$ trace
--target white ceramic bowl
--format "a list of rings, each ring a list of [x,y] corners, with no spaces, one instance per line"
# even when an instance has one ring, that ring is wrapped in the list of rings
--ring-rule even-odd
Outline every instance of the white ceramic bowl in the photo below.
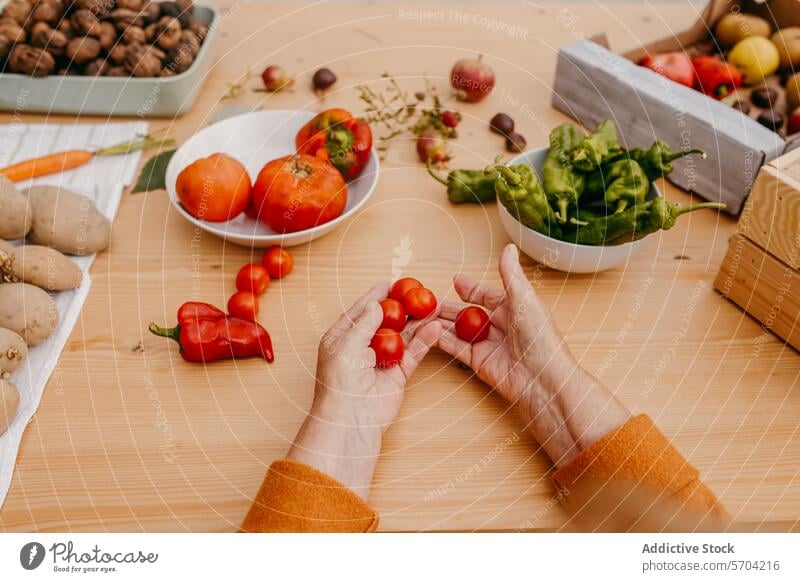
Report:
[[[166,174],[166,185],[172,205],[189,221],[205,231],[237,244],[258,248],[274,245],[289,247],[306,243],[327,234],[354,215],[373,193],[378,181],[379,161],[374,149],[369,161],[361,174],[347,183],[348,191],[346,207],[341,216],[325,224],[299,232],[282,234],[276,233],[259,220],[252,219],[243,214],[227,222],[214,223],[201,220],[191,216],[179,202],[175,186],[178,175],[186,167],[198,159],[220,152],[234,157],[246,167],[252,180],[256,178],[259,172],[266,163],[277,158],[291,154],[295,151],[295,136],[298,130],[317,113],[308,111],[270,110],[239,115],[216,123],[201,130],[184,143],[176,152],[170,161]]]
[[[646,243],[646,239],[615,246],[590,246],[564,242],[539,233],[527,227],[514,218],[499,201],[497,205],[502,224],[509,237],[526,254],[538,262],[561,271],[575,273],[592,273],[607,270],[627,263],[631,256]],[[545,147],[523,153],[511,160],[508,165],[527,163],[534,167],[537,173],[541,177],[543,164],[549,148]],[[652,183],[647,199],[661,196],[660,190]]]

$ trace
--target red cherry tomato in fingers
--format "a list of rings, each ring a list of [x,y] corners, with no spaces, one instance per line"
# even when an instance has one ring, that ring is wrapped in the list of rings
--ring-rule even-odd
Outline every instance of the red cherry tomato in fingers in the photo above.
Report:
[[[390,298],[402,302],[405,295],[412,289],[417,288],[421,288],[422,284],[417,280],[413,278],[400,278],[392,286],[389,295]]]
[[[386,328],[401,332],[404,328],[406,324],[407,318],[406,312],[401,302],[391,298],[380,301],[380,304],[383,311],[383,320],[379,328]]]
[[[392,329],[381,328],[376,333],[370,343],[370,347],[375,351],[376,357],[376,365],[380,368],[389,368],[399,364],[403,357],[404,353],[404,345],[402,337],[398,332]]]
[[[406,293],[403,299],[403,306],[407,314],[411,317],[417,319],[423,319],[433,313],[437,306],[437,301],[435,295],[429,290],[422,287],[412,289]]]
[[[489,317],[483,309],[473,306],[469,306],[460,311],[456,317],[455,322],[455,329],[457,337],[467,342],[474,343],[485,340],[488,336],[490,328],[490,322]]]
[[[252,293],[257,296],[263,295],[268,288],[270,276],[267,269],[263,264],[257,263],[251,263],[243,266],[239,271],[236,277],[236,287],[238,291],[247,291]]]
[[[259,311],[259,301],[257,296],[250,292],[246,291],[239,291],[231,296],[227,304],[228,312],[232,317],[251,321],[255,321]]]
[[[271,246],[264,252],[263,259],[263,264],[267,269],[271,278],[276,279],[280,279],[286,276],[293,270],[294,262],[292,254],[288,251],[278,246]]]

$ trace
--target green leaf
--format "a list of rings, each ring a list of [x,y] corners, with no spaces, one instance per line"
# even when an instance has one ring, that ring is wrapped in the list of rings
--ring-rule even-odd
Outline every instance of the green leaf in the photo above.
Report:
[[[153,156],[144,166],[131,193],[149,192],[148,191],[166,188],[165,178],[168,164],[176,150],[168,150]]]

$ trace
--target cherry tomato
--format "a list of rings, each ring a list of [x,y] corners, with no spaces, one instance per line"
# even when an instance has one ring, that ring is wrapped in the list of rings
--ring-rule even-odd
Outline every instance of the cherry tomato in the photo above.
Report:
[[[263,295],[267,290],[269,283],[269,274],[267,269],[263,264],[257,263],[251,263],[243,266],[239,271],[236,277],[236,287],[238,291],[247,291],[252,293],[257,296]]]
[[[404,328],[406,324],[407,316],[404,308],[401,302],[397,300],[389,298],[381,301],[380,304],[383,311],[383,320],[380,326],[382,328],[386,328],[401,332]]]
[[[293,270],[294,260],[292,254],[288,251],[278,246],[270,246],[264,253],[262,261],[269,274],[270,278],[276,279],[280,279],[286,276]]]
[[[255,321],[259,311],[259,301],[256,295],[248,291],[238,291],[231,296],[227,304],[228,312],[231,316],[244,320]]]
[[[376,333],[370,343],[370,347],[376,352],[376,365],[380,368],[389,368],[399,364],[403,357],[404,353],[404,345],[402,337],[398,332],[392,329],[381,328]]]
[[[437,302],[435,295],[429,290],[422,287],[412,289],[406,293],[403,299],[403,306],[407,314],[411,317],[417,319],[423,319],[431,314],[436,310]]]
[[[467,342],[474,343],[485,340],[488,336],[490,328],[490,322],[489,317],[483,309],[475,306],[469,306],[460,311],[456,317],[455,322],[455,329],[457,337]]]
[[[413,278],[400,278],[392,286],[389,295],[390,298],[402,302],[406,293],[412,289],[417,288],[421,288],[422,286],[421,282]]]

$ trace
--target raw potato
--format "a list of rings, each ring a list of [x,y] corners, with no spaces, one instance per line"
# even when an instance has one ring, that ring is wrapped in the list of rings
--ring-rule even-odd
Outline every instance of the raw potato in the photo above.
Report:
[[[24,338],[28,347],[37,345],[49,337],[57,327],[59,318],[56,306],[48,294],[37,287],[23,283],[0,284],[0,327],[12,330]]]
[[[5,176],[0,173],[0,239],[13,240],[24,238],[28,233],[31,227],[32,217],[32,212],[30,204],[23,194],[17,189],[14,183]]]
[[[797,70],[800,65],[800,27],[790,27],[780,30],[773,34],[771,39],[778,49],[780,56],[780,67],[783,69]]]
[[[768,37],[772,31],[771,26],[766,20],[754,15],[739,13],[730,13],[723,17],[718,23],[715,29],[715,38],[720,45],[726,48],[730,48],[745,38],[752,36]]]
[[[5,378],[12,373],[17,370],[27,357],[28,353],[27,347],[23,338],[13,331],[5,328],[0,328],[0,379]]]
[[[62,188],[51,186],[34,186],[22,191],[28,197],[33,213],[33,222],[28,238],[32,243],[51,247],[70,255],[89,255],[106,249],[110,243],[111,225],[107,218],[100,213],[91,199]]]
[[[0,275],[5,282],[22,282],[31,284],[48,291],[60,291],[77,288],[80,284],[82,279],[82,272],[74,262],[58,251],[48,247],[36,245],[26,245],[6,250],[0,244]]]
[[[5,380],[0,379],[0,435],[4,434],[16,415],[19,404],[19,393],[15,385]]]

